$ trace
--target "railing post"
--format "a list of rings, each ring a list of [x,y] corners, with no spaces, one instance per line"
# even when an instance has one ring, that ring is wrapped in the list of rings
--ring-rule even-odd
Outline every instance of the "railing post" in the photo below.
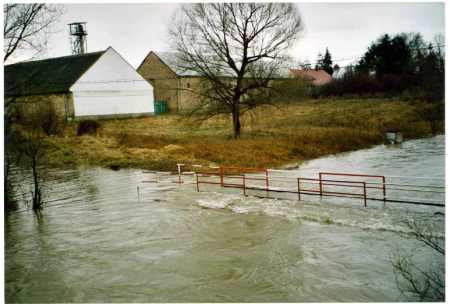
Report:
[[[196,172],[196,176],[197,188],[197,192],[199,192],[199,185],[198,172]]]
[[[244,196],[246,196],[246,192],[245,189],[246,191],[245,180],[245,174],[243,174],[243,188]]]
[[[220,167],[220,171],[221,183],[221,187],[223,187],[223,169],[224,168]]]
[[[300,178],[297,178],[298,184],[298,197],[299,201],[301,201],[300,192]]]
[[[364,206],[367,207],[367,202],[366,198],[367,200],[366,191],[366,182],[363,182],[364,188]]]
[[[383,183],[383,192],[384,202],[386,202],[386,187],[385,182],[386,184],[385,179],[385,177],[384,176],[382,177]]]
[[[319,173],[319,184],[320,196],[322,196],[322,173]]]
[[[269,189],[269,181],[268,176],[268,172],[266,169],[266,180],[267,192]]]
[[[180,164],[176,165],[178,166],[178,172],[179,178],[179,182],[181,182],[181,165]]]

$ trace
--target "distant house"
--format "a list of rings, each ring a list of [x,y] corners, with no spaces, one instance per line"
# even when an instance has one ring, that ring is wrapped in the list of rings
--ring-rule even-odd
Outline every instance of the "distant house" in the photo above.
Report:
[[[298,70],[290,69],[290,71],[294,77],[300,77],[305,79],[309,84],[308,91],[310,96],[316,97],[320,94],[321,86],[325,85],[329,83],[333,80],[332,76],[323,70]]]
[[[73,119],[78,120],[90,118],[137,117],[154,114],[154,106],[153,87],[124,59],[111,46],[107,50],[98,52],[75,55],[8,65],[4,66],[5,80],[5,102],[14,98],[33,98],[37,100],[50,100],[62,116],[66,117],[69,121]]]
[[[298,70],[290,69],[290,70],[294,77],[303,77],[307,79],[310,83],[311,85],[316,86],[320,86],[328,83],[332,81],[333,80],[332,76],[323,70]]]

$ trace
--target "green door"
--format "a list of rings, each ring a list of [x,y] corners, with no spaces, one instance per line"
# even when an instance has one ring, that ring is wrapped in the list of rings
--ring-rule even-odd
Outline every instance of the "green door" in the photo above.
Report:
[[[154,110],[155,115],[159,115],[164,114],[167,112],[167,101],[154,101]]]

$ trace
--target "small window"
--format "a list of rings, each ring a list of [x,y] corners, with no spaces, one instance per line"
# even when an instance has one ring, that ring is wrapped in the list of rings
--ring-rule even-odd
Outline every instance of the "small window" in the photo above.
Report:
[[[187,83],[187,87],[190,88],[190,83]]]

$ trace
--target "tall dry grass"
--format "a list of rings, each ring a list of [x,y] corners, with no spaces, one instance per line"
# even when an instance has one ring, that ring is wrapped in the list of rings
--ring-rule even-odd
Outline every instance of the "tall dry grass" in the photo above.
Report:
[[[262,168],[279,167],[291,163],[299,163],[306,160],[332,154],[360,149],[383,143],[385,139],[385,132],[389,130],[403,131],[405,139],[418,138],[428,135],[430,131],[429,125],[416,117],[407,103],[400,100],[378,99],[354,99],[350,100],[329,99],[307,101],[302,103],[292,104],[280,109],[260,109],[245,118],[242,137],[236,140],[232,139],[231,119],[225,117],[212,119],[199,126],[192,123],[192,119],[179,114],[171,114],[146,118],[115,121],[103,121],[101,131],[92,136],[75,137],[74,130],[68,129],[63,139],[54,138],[54,144],[59,150],[52,156],[55,160],[75,164],[101,165],[113,168],[134,167],[174,171],[177,163],[210,164],[228,166]]]

